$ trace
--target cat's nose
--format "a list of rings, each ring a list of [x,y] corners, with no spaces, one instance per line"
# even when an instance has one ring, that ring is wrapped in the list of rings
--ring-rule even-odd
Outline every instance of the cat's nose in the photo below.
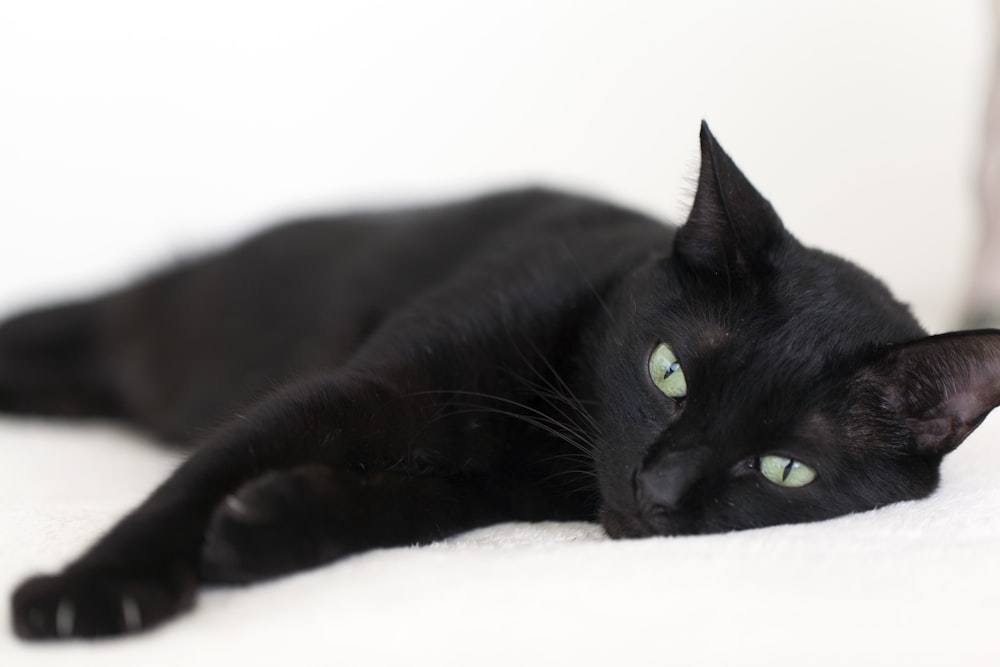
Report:
[[[640,471],[634,477],[635,495],[640,507],[672,510],[676,508],[689,487],[688,476],[676,468],[654,468]]]

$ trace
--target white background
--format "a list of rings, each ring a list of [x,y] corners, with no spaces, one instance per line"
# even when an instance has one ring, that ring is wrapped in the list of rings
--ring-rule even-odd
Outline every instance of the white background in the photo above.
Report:
[[[47,298],[118,283],[158,262],[228,240],[288,214],[360,204],[460,196],[506,184],[538,180],[591,190],[680,222],[684,218],[696,169],[698,121],[707,118],[717,136],[803,241],[849,255],[882,276],[937,329],[951,324],[977,225],[973,186],[988,64],[990,23],[986,1],[622,2],[513,0],[495,3],[381,0],[318,2],[189,1],[169,2],[8,0],[0,5],[0,311]],[[893,263],[902,254],[926,267],[918,276]]]
[[[0,312],[122,283],[156,264],[201,251],[296,212],[461,196],[503,185],[539,180],[593,191],[677,221],[684,219],[696,172],[698,123],[702,118],[802,240],[846,255],[882,276],[934,331],[957,323],[977,231],[975,180],[992,38],[987,2],[950,0],[614,2],[549,1],[171,2],[0,0]],[[946,464],[943,490],[931,500],[833,522],[706,538],[608,543],[588,527],[508,528],[430,549],[377,554],[252,591],[207,595],[196,614],[138,641],[38,651],[0,636],[0,663],[11,664],[196,664],[238,657],[242,664],[315,663],[510,664],[544,659],[545,664],[766,664],[783,660],[820,664],[998,664],[1000,522],[995,424],[992,419]],[[0,422],[0,587],[6,592],[23,574],[63,564],[164,475],[176,457],[105,426],[62,426],[8,419]]]

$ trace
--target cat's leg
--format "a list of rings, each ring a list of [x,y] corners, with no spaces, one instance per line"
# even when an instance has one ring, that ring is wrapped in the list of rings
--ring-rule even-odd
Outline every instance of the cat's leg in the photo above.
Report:
[[[434,405],[427,405],[427,398],[400,395],[381,383],[343,377],[286,389],[248,412],[201,446],[151,496],[61,574],[28,579],[13,595],[12,619],[17,633],[26,638],[114,635],[149,628],[193,604],[205,532],[217,507],[246,483],[266,473],[314,464],[386,470],[399,461],[417,429],[433,420]]]
[[[495,522],[499,517],[474,479],[460,476],[414,476],[399,473],[350,471],[323,465],[310,465],[288,471],[269,473],[247,484],[217,508],[206,534],[200,569],[201,580],[213,583],[246,583],[309,568],[368,549],[426,543],[470,528]]]
[[[122,403],[113,382],[111,369],[103,349],[101,329],[100,301],[67,304],[25,313],[0,324],[0,411],[19,413],[76,416],[121,416]]]

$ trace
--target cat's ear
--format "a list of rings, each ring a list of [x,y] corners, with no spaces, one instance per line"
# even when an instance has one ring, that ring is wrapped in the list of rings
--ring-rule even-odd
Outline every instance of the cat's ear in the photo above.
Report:
[[[723,150],[703,120],[700,133],[701,153],[701,164],[696,195],[687,221],[677,232],[673,254],[693,270],[713,275],[766,271],[777,247],[789,237],[772,206],[754,187]]]
[[[918,454],[943,455],[955,449],[982,421],[990,411],[1000,403],[1000,330],[958,332],[927,337],[892,348],[863,372],[863,376],[874,384],[883,408],[891,413],[904,424],[912,451]]]

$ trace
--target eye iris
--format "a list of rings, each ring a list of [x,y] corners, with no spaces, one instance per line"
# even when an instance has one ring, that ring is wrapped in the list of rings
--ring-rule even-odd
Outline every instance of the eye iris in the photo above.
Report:
[[[760,458],[760,473],[770,481],[781,486],[790,487],[801,487],[810,483],[816,478],[816,473],[810,466],[790,458],[776,455],[768,455]]]
[[[684,398],[687,393],[686,378],[677,357],[667,345],[661,343],[654,350],[649,361],[649,373],[651,378],[661,392],[670,397],[676,399]]]

